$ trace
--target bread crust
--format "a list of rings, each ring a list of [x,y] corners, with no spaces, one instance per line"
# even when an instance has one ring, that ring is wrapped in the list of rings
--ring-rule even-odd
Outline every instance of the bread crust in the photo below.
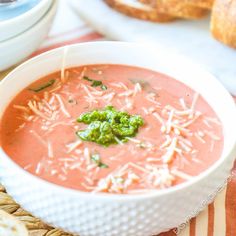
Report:
[[[163,23],[172,21],[176,18],[167,14],[161,13],[160,13],[154,8],[150,6],[141,3],[137,3],[142,7],[137,7],[129,4],[124,0],[104,0],[110,7],[128,16],[134,17],[140,19],[150,21]]]
[[[212,9],[214,1],[215,0],[181,0],[182,4],[186,4],[192,6],[208,9]],[[147,4],[151,6],[156,5],[156,1],[154,0],[138,0],[141,2]]]
[[[214,1],[215,0],[185,0],[186,3],[189,4],[199,7],[207,9],[212,9]]]
[[[236,0],[215,0],[214,5],[212,10],[211,23],[211,32],[215,39],[231,47],[236,48]]]
[[[200,19],[204,17],[208,14],[208,10],[201,7],[195,5],[192,3],[199,0],[138,0],[141,2],[149,5],[155,8],[160,12],[170,15],[180,18],[187,19]],[[200,0],[201,2],[204,0]]]

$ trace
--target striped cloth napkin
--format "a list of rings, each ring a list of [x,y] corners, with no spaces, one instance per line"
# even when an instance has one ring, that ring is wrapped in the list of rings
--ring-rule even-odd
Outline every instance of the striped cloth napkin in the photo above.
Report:
[[[211,204],[195,218],[190,221],[178,234],[180,236],[236,236],[236,164],[231,178],[226,188],[220,192],[214,202]],[[70,0],[60,0],[59,8],[54,23],[48,36],[39,49],[31,56],[34,56],[51,49],[66,45],[71,44],[89,41],[106,40],[103,36],[96,32],[80,19],[76,13],[70,8],[69,3]],[[174,236],[176,231],[172,230],[170,232],[161,234],[158,236]]]

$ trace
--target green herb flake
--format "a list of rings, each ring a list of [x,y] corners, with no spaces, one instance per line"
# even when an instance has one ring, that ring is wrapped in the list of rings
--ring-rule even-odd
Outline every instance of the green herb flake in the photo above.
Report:
[[[91,156],[91,159],[98,167],[103,168],[109,168],[109,166],[103,163],[102,162],[99,154],[94,154]]]
[[[77,105],[77,101],[73,99],[69,99],[68,102],[69,103],[73,105]]]
[[[107,86],[103,84],[102,86],[101,84],[101,89],[103,90],[107,90]]]
[[[102,81],[94,80],[91,85],[93,87],[97,87],[102,85]]]
[[[86,76],[83,76],[83,79],[88,81],[90,82],[94,81],[93,80]]]
[[[39,92],[51,86],[55,83],[56,80],[54,79],[52,79],[46,83],[41,85],[37,88],[31,88],[29,89],[30,91]]]
[[[90,141],[104,146],[108,146],[112,144],[118,144],[121,142],[123,143],[128,141],[128,137],[133,137],[137,134],[139,127],[143,125],[144,123],[143,119],[138,115],[131,115],[125,112],[118,111],[112,106],[108,106],[103,110],[96,110],[82,114],[77,120],[77,122],[81,122],[87,124],[88,124],[87,129],[78,131],[76,133],[78,137],[85,141]]]
[[[83,79],[87,81],[91,82],[91,86],[94,87],[99,87],[103,90],[107,90],[107,86],[103,84],[103,82],[99,80],[94,80],[88,77],[89,76],[84,76]]]
[[[99,163],[98,167],[103,168],[109,168],[109,166],[103,163]]]

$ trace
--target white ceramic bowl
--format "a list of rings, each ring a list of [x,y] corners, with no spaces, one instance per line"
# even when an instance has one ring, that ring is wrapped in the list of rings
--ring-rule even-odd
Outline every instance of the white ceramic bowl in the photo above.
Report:
[[[211,201],[230,173],[236,153],[236,109],[232,98],[228,93],[212,75],[182,58],[169,55],[144,45],[116,42],[95,42],[68,46],[68,53],[66,57],[66,67],[98,63],[124,64],[148,68],[167,74],[183,82],[201,94],[208,102],[218,115],[223,124],[224,130],[224,147],[222,157],[206,171],[189,181],[174,187],[152,193],[136,195],[92,194],[66,188],[50,183],[32,175],[24,170],[16,164],[0,148],[0,169],[1,183],[6,187],[9,194],[26,209],[50,224],[81,236],[150,236],[170,229],[179,225],[197,214],[205,205]],[[39,78],[55,71],[60,70],[64,48],[60,48],[43,54],[24,63],[8,75],[0,84],[0,117],[11,99],[20,91],[28,85]]]
[[[26,58],[34,52],[42,42],[47,35],[57,9],[57,0],[55,0],[50,8],[40,20],[28,30],[6,41],[0,42],[0,72],[20,62]]]
[[[0,38],[0,42],[10,39],[12,37],[14,37],[19,34],[30,28],[33,25],[45,14],[51,5],[52,4],[52,0],[42,0],[30,10],[23,14],[18,16],[11,19],[0,22],[0,33],[1,31]]]

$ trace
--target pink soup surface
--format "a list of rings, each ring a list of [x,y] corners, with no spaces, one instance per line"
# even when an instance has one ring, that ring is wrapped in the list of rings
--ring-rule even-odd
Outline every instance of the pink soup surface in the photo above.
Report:
[[[146,69],[122,65],[90,65],[65,70],[51,74],[38,80],[22,91],[11,101],[3,115],[1,122],[1,146],[11,159],[27,171],[47,181],[69,188],[92,192],[125,193],[142,193],[170,187],[188,180],[204,171],[220,158],[223,147],[223,137],[221,124],[214,111],[200,95],[179,81],[157,72]],[[101,110],[108,105],[112,105],[117,111],[124,111],[132,115],[139,115],[143,118],[144,122],[134,137],[130,137],[128,142],[110,145],[105,147],[94,142],[83,141],[76,135],[77,131],[85,129],[88,125],[75,121],[82,114],[96,109]],[[107,89],[103,89],[99,86],[93,88],[90,81],[85,80],[84,76],[94,80],[102,81]],[[91,158],[93,154],[98,154],[106,168],[101,168]],[[49,86],[37,92],[30,89],[39,88],[46,84]],[[50,85],[51,80],[55,82]]]

